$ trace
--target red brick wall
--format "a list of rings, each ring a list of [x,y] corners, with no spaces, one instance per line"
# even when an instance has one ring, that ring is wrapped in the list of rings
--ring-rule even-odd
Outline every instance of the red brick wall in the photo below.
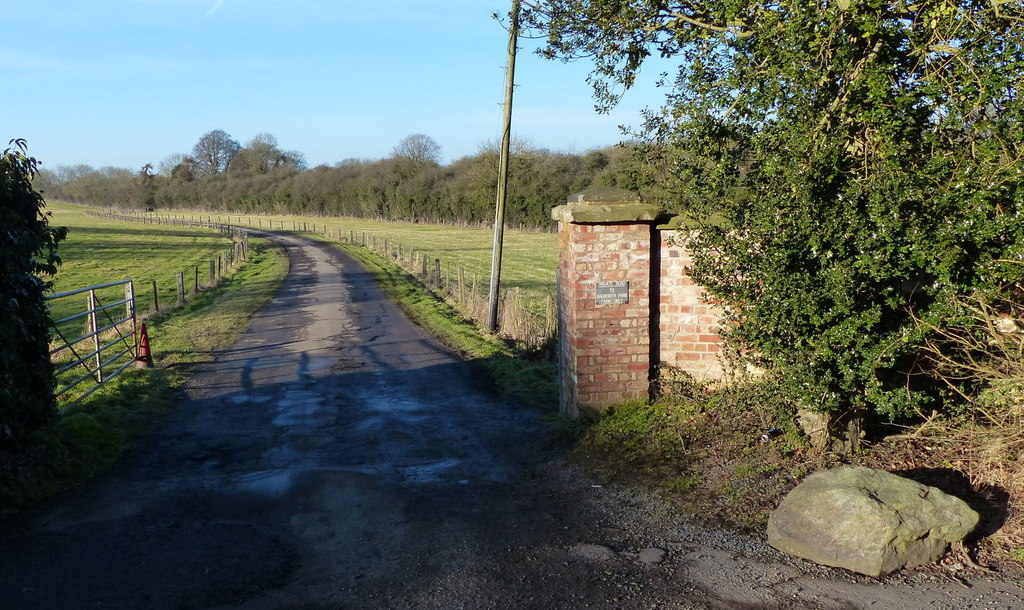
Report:
[[[721,343],[717,331],[720,312],[718,308],[705,302],[703,289],[692,281],[685,271],[685,267],[691,263],[689,252],[683,247],[675,243],[676,230],[653,230],[660,244],[656,274],[660,282],[656,289],[659,303],[656,311],[652,311],[656,337],[653,360],[685,371],[698,380],[717,380],[724,376],[724,368],[720,358]]]
[[[650,325],[651,232],[649,223],[574,224],[560,222],[560,237],[562,248],[559,273],[559,323],[562,334],[561,349],[563,415],[575,416],[573,404],[582,412],[595,412],[605,407],[629,400],[648,398],[651,344]],[[596,305],[597,283],[629,281],[629,303]]]
[[[676,231],[652,228],[650,221],[616,223],[560,222],[559,314],[562,415],[573,418],[630,400],[648,400],[654,365],[667,365],[685,371],[698,380],[716,380],[725,376],[718,333],[719,309],[703,301],[703,290],[690,279],[684,269],[691,261],[687,250],[674,242]],[[629,282],[628,303],[597,305],[598,282]]]

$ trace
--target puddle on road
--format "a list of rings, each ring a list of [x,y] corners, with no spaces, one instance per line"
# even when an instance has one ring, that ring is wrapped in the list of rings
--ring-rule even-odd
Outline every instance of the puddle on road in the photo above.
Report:
[[[412,391],[399,380],[376,373],[374,381],[360,388],[345,388],[344,394],[331,396],[327,385],[314,386],[310,380],[285,386],[270,406],[273,425],[281,431],[278,444],[264,452],[260,470],[234,477],[232,485],[241,491],[272,497],[285,496],[301,488],[313,473],[331,472],[358,475],[384,485],[454,485],[489,484],[506,480],[513,470],[506,464],[495,463],[492,455],[480,446],[470,429],[463,428],[458,418],[453,419],[441,400],[430,404],[423,401],[435,399]]]
[[[260,495],[273,497],[284,495],[291,489],[295,476],[302,471],[288,469],[284,470],[271,470],[249,473],[238,477],[236,485],[238,489]]]
[[[326,435],[313,435],[315,436],[297,438],[295,443],[288,443],[270,448],[261,455],[271,467],[282,469],[293,469],[300,468],[305,469],[321,467],[323,460],[319,450],[334,440]]]
[[[352,393],[352,397],[362,406],[373,412],[391,414],[398,418],[405,419],[418,414],[429,411],[422,401],[402,392],[402,386],[392,386],[385,388],[361,389]]]
[[[241,395],[228,396],[226,399],[230,404],[238,406],[246,404],[262,404],[267,402],[272,398],[269,396],[246,394]]]
[[[406,482],[423,484],[430,483],[442,482],[446,479],[445,474],[461,465],[464,460],[453,458],[434,462],[414,465],[396,466],[395,470],[403,477]]]
[[[327,467],[287,468],[258,471],[244,474],[235,478],[234,487],[238,490],[266,497],[280,497],[289,494],[304,475],[321,472],[340,472],[369,477],[375,481],[393,479],[397,475],[402,483],[417,484],[451,483],[461,485],[467,485],[472,481],[493,481],[486,477],[470,477],[464,472],[454,472],[463,464],[463,460],[452,458],[433,462],[395,467],[383,464],[361,467]]]
[[[273,421],[274,425],[282,427],[292,427],[321,428],[326,427],[334,423],[338,414],[337,408],[329,404],[327,400],[320,394],[309,390],[298,389],[286,391],[273,408],[277,414]]]

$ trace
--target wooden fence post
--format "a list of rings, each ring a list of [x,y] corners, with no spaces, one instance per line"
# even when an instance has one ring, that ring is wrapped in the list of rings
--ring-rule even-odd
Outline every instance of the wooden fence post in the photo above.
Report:
[[[476,308],[477,296],[477,273],[474,271],[472,278],[471,291],[471,297],[472,301],[471,306],[471,311],[475,312]]]
[[[185,301],[184,271],[176,271],[177,281],[178,306],[184,305]]]
[[[158,312],[160,311],[159,302],[158,292],[157,287],[157,283],[154,278],[151,282],[153,294],[153,311]]]
[[[541,341],[546,341],[553,334],[554,318],[555,313],[554,300],[553,296],[549,293],[546,297],[544,335]]]
[[[465,284],[465,271],[463,266],[459,266],[458,271],[458,294],[459,302],[460,306],[464,306],[465,300],[465,292],[464,288]]]

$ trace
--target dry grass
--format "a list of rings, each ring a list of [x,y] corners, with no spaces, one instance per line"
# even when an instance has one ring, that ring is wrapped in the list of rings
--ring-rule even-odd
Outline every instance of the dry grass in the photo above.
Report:
[[[876,445],[855,460],[862,465],[887,470],[939,488],[964,499],[981,515],[981,522],[971,541],[979,563],[993,567],[1001,572],[1024,573],[1024,455],[1024,429],[1000,427],[976,422],[962,423],[934,419],[907,433],[891,437]]]
[[[982,523],[976,535],[979,560],[1007,569],[1024,570],[1024,307],[1021,303],[1024,287],[1018,283],[996,298],[977,296],[960,300],[957,304],[966,315],[964,324],[946,328],[931,327],[935,337],[927,346],[927,353],[935,375],[948,389],[951,396],[958,396],[963,408],[952,417],[933,414],[921,423],[873,448],[865,461],[882,468],[910,473],[935,486],[952,485],[974,500],[975,507],[982,515]],[[963,481],[954,481],[957,472]]]

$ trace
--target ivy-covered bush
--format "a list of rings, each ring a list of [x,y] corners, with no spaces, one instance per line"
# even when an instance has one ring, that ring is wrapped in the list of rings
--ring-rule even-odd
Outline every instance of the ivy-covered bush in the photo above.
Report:
[[[51,424],[56,414],[53,392],[53,372],[48,353],[49,317],[43,296],[51,284],[44,277],[54,275],[60,261],[56,253],[57,245],[66,235],[67,229],[51,227],[42,196],[31,186],[37,165],[36,159],[27,156],[24,141],[18,140],[0,155],[0,347],[0,475],[10,470],[18,452],[31,433]]]
[[[547,32],[549,57],[593,56],[595,89],[600,100],[612,104],[650,54],[678,60],[678,71],[666,79],[672,85],[663,108],[651,111],[640,133],[649,158],[647,180],[665,187],[667,208],[693,215],[697,228],[686,236],[695,254],[692,274],[728,312],[725,338],[758,364],[780,371],[794,400],[803,407],[839,416],[871,409],[892,419],[943,406],[944,395],[919,356],[931,329],[955,326],[962,321],[961,296],[1003,292],[1020,278],[1024,253],[1024,3],[963,0],[836,0],[827,2],[744,0],[546,0],[535,3],[526,22]]]

